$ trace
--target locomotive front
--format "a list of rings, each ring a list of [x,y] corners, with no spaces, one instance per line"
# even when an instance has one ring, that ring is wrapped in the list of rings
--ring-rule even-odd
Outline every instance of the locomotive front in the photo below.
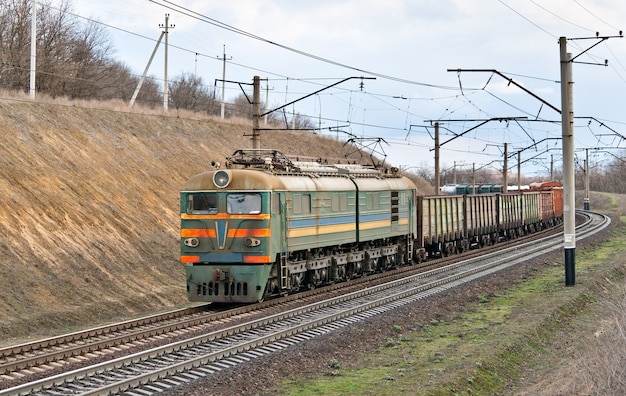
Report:
[[[277,178],[263,171],[239,169],[220,169],[200,174],[190,179],[182,189],[180,198],[181,218],[181,261],[185,266],[189,301],[253,303],[262,300],[276,250],[272,245],[272,191],[279,187]]]

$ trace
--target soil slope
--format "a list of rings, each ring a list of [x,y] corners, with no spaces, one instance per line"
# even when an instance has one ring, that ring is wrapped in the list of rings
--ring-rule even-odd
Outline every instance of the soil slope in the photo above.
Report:
[[[0,344],[19,342],[25,337],[35,337],[145,312],[171,308],[186,303],[184,273],[179,260],[179,189],[189,177],[210,167],[211,161],[222,161],[236,149],[250,147],[251,124],[201,118],[197,115],[171,112],[167,115],[130,112],[123,104],[117,109],[96,109],[93,104],[48,104],[2,100],[0,106],[0,317]],[[289,154],[328,158],[341,158],[355,147],[344,147],[342,142],[303,132],[263,132],[261,139],[262,147],[278,149]]]

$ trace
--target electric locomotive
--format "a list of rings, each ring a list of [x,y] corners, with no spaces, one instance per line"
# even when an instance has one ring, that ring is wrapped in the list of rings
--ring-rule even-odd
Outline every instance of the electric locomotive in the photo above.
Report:
[[[192,177],[182,189],[180,197],[181,217],[181,262],[185,265],[188,299],[192,301],[231,303],[252,303],[270,297],[345,280],[412,261],[416,228],[416,187],[409,179],[398,174],[396,169],[384,171],[360,165],[293,161],[277,150],[250,149],[236,151],[223,166],[215,163],[215,169]]]

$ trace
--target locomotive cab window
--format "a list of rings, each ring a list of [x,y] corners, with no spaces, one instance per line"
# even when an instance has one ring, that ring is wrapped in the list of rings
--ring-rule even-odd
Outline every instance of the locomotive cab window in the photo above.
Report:
[[[227,213],[232,214],[261,214],[261,194],[257,193],[238,193],[236,194],[229,194],[227,197]]]
[[[186,212],[188,214],[218,214],[218,195],[214,193],[195,193],[187,195]]]

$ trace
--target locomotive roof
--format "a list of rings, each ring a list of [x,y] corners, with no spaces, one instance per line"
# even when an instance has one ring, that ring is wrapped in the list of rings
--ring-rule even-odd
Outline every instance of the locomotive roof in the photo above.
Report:
[[[329,175],[352,175],[358,177],[375,177],[396,176],[397,169],[386,171],[382,171],[373,167],[359,164],[341,163],[332,163],[326,160],[320,158],[315,161],[300,161],[296,156],[296,159],[292,159],[278,150],[270,149],[240,149],[226,159],[226,168],[241,168],[264,169],[276,174],[306,174]]]
[[[233,176],[227,190],[250,190],[327,191],[338,190],[349,191],[357,188],[364,191],[370,191],[392,189],[415,189],[414,184],[408,179],[398,174],[396,169],[381,171],[372,167],[356,164],[331,164],[321,160],[315,161],[293,161],[277,150],[261,149],[252,150],[237,150],[232,156],[228,157],[225,170]],[[216,170],[201,173],[189,179],[183,188],[183,191],[214,190],[213,176],[219,169],[223,169],[219,164],[215,164]]]
[[[239,190],[274,191],[278,190],[295,191],[351,191],[357,188],[363,191],[415,189],[414,185],[408,178],[402,177],[375,178],[371,177],[353,177],[349,175],[323,175],[302,173],[298,174],[289,173],[285,174],[267,172],[261,169],[227,169],[231,176],[231,182],[226,190]],[[214,174],[219,170],[213,170],[196,175],[189,179],[183,187],[182,191],[216,190],[213,180]]]

